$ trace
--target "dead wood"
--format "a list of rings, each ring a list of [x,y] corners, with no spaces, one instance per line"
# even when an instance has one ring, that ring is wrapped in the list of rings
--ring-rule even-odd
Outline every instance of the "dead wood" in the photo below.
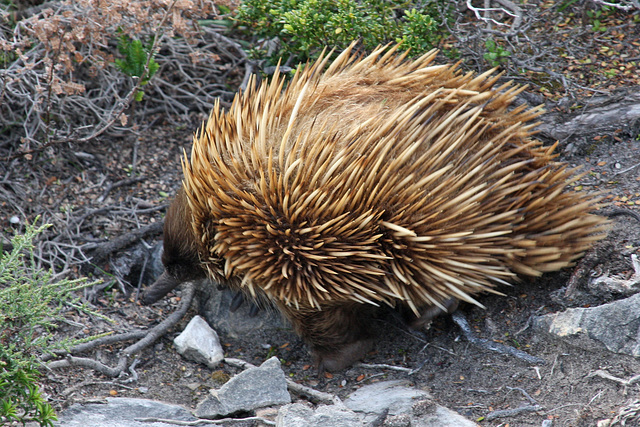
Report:
[[[611,136],[626,136],[637,137],[640,132],[640,87],[633,87],[619,90],[614,93],[605,95],[599,95],[581,101],[576,105],[580,108],[572,108],[570,112],[560,108],[548,108],[546,114],[541,117],[543,123],[538,128],[541,136],[550,140],[563,142],[570,138],[583,147],[574,147],[578,150],[592,143],[594,137]]]

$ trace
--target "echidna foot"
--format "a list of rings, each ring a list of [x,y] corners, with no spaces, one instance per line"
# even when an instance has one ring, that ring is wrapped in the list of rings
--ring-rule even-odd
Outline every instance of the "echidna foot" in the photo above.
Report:
[[[312,352],[314,360],[319,372],[329,371],[333,372],[342,370],[350,366],[364,357],[373,347],[373,339],[365,339],[345,344],[336,349],[327,350],[314,348]]]
[[[442,305],[447,311],[443,311],[440,307],[436,306],[432,306],[426,309],[421,315],[421,316],[415,319],[410,322],[410,326],[414,329],[418,330],[423,329],[428,325],[431,320],[440,315],[445,314],[450,314],[457,310],[459,304],[459,300],[453,297],[443,301]]]

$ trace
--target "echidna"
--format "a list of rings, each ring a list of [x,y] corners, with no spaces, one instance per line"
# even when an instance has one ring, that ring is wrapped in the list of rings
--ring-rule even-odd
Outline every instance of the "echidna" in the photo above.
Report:
[[[202,274],[253,296],[267,297],[290,321],[312,350],[318,364],[328,370],[340,369],[360,358],[369,348],[372,310],[383,304],[408,309],[418,317],[431,307],[444,307],[454,298],[478,304],[472,295],[493,290],[495,284],[513,281],[517,274],[535,276],[568,266],[605,233],[605,219],[589,212],[598,207],[599,197],[566,189],[575,179],[575,170],[555,161],[554,149],[531,138],[541,108],[510,107],[516,95],[524,90],[509,83],[494,88],[499,76],[489,72],[479,75],[461,73],[455,65],[431,65],[435,51],[411,61],[396,48],[380,48],[367,56],[358,56],[351,46],[329,64],[328,55],[299,70],[288,84],[278,74],[258,87],[252,82],[244,93],[237,95],[228,112],[216,105],[207,122],[195,136],[190,161],[185,157],[183,187],[167,215],[165,230],[165,290],[188,278]]]

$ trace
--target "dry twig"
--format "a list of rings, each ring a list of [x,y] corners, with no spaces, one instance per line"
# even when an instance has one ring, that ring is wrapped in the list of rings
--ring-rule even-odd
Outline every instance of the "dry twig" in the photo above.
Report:
[[[623,394],[626,395],[627,393],[627,388],[632,385],[640,381],[640,374],[631,377],[627,379],[624,379],[616,377],[603,370],[596,370],[587,376],[588,378],[597,377],[595,376],[605,379],[616,382],[622,385],[624,388]]]

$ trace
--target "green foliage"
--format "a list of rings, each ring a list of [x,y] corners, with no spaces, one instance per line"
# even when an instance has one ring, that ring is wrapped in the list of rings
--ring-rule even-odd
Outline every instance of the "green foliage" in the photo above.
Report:
[[[614,15],[617,11],[615,7],[606,5],[604,5],[599,9],[587,10],[586,14],[590,21],[594,32],[606,32],[607,28],[602,21]]]
[[[558,11],[561,12],[578,1],[579,0],[569,0],[563,3],[558,7]]]
[[[280,42],[279,48],[272,52],[267,52],[267,48],[251,51],[254,58],[268,58],[272,64],[280,57],[292,56],[295,61],[302,61],[317,57],[325,46],[340,50],[345,48],[353,41],[357,39],[364,49],[371,50],[379,45],[396,42],[401,44],[403,49],[412,49],[412,55],[419,55],[437,46],[447,33],[441,28],[439,7],[444,9],[448,3],[443,1],[434,1],[424,2],[409,0],[244,0],[238,10],[237,20],[246,29],[247,33],[269,41],[277,38]]]
[[[507,61],[507,59],[511,54],[511,52],[503,48],[499,45],[491,38],[490,38],[485,41],[485,47],[487,51],[483,56],[486,61],[493,67],[499,66]]]
[[[603,10],[587,10],[586,14],[590,19],[592,26],[593,31],[602,32],[606,31],[606,26],[604,26],[600,20],[603,14]]]
[[[32,421],[42,426],[52,426],[56,416],[52,407],[42,397],[36,382],[39,377],[37,355],[53,349],[70,345],[69,341],[54,341],[53,331],[58,321],[64,318],[63,311],[67,305],[85,312],[90,311],[79,303],[73,292],[96,283],[83,279],[70,280],[65,279],[52,283],[53,272],[39,267],[35,260],[33,250],[33,240],[36,235],[44,231],[50,225],[28,225],[24,235],[16,235],[12,240],[13,250],[0,254],[0,425],[11,422],[26,423]]]
[[[151,51],[152,41],[145,47],[140,40],[131,39],[128,35],[124,34],[119,37],[118,50],[125,59],[115,59],[115,66],[119,70],[130,77],[141,78],[141,86],[146,85],[159,69],[159,65],[155,60]],[[135,98],[136,101],[140,102],[144,95],[143,91],[138,91]],[[148,61],[148,69],[145,74],[145,69]]]
[[[438,45],[441,35],[439,31],[438,24],[430,15],[419,12],[415,9],[405,10],[405,24],[401,29],[402,37],[395,40],[405,48],[409,48],[416,52],[425,52]]]

